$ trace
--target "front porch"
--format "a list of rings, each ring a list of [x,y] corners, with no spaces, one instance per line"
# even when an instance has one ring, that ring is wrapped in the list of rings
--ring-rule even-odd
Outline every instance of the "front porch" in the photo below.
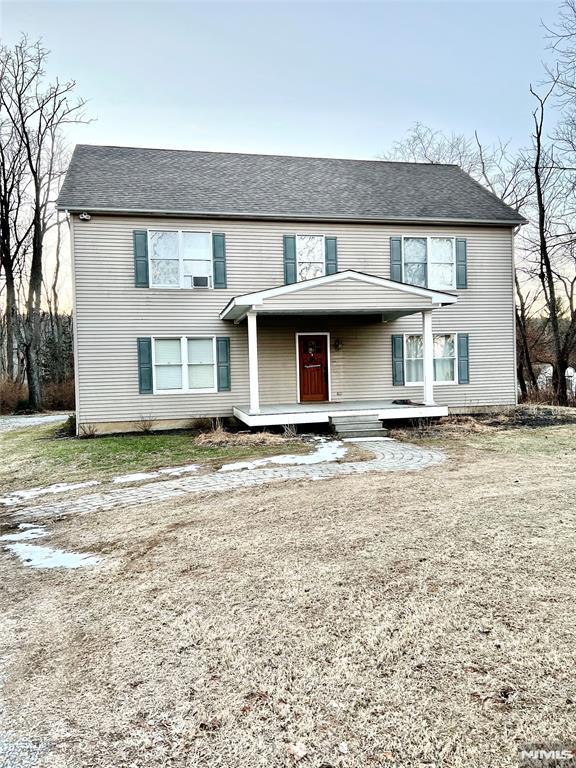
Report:
[[[348,270],[339,273],[236,297],[229,302],[220,315],[221,319],[247,326],[248,398],[233,408],[235,417],[250,427],[290,424],[326,423],[338,417],[371,417],[374,421],[443,416],[448,414],[447,406],[438,406],[434,399],[434,375],[432,314],[434,310],[456,303],[455,295],[400,283]],[[412,333],[420,333],[422,337],[421,379],[411,390],[404,388],[403,348],[398,352],[396,343],[405,337],[392,334],[397,321],[411,316],[420,319]]]
[[[328,423],[332,417],[356,416],[372,416],[378,420],[405,419],[447,416],[449,409],[445,406],[417,404],[411,405],[399,404],[389,400],[352,400],[348,401],[312,403],[293,403],[260,405],[258,413],[251,412],[249,404],[233,407],[234,416],[249,427]]]

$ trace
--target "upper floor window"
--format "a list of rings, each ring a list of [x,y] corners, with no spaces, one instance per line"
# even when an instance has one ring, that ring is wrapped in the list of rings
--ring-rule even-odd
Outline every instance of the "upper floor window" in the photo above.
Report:
[[[326,275],[325,238],[323,235],[296,235],[296,268],[298,282]]]
[[[404,282],[414,285],[440,290],[452,289],[456,287],[455,237],[404,237],[402,250]]]
[[[162,288],[213,288],[213,265],[212,236],[210,232],[177,231],[171,230],[150,230],[148,234],[149,242],[150,286]]]

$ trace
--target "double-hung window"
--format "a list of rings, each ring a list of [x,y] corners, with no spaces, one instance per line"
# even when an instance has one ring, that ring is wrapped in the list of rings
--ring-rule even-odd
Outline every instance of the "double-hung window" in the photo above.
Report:
[[[298,282],[324,276],[326,272],[325,261],[325,239],[323,235],[296,235],[296,272]]]
[[[153,339],[154,361],[154,392],[162,392],[180,391],[187,392],[216,392],[217,384],[215,337],[176,337],[174,338],[157,338]]]
[[[434,383],[440,383],[453,384],[457,383],[456,355],[456,334],[434,334],[433,339],[434,371]],[[405,381],[407,385],[423,384],[423,339],[421,334],[405,335],[405,348],[404,352],[405,368]]]
[[[404,282],[414,285],[440,290],[447,290],[455,288],[456,283],[455,272],[455,237],[433,237],[404,237],[402,250],[403,264],[403,278]]]
[[[213,288],[213,267],[212,236],[210,232],[181,231],[167,230],[149,230],[148,235],[148,248],[150,267],[150,286],[160,288]]]

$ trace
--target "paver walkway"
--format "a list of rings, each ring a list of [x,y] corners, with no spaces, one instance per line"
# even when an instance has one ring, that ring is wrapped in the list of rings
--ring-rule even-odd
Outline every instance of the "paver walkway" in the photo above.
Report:
[[[154,481],[137,487],[116,489],[99,493],[91,493],[74,499],[54,501],[13,510],[16,514],[36,519],[64,514],[81,514],[123,506],[162,501],[196,492],[223,492],[263,485],[273,482],[293,480],[322,480],[354,474],[363,474],[376,471],[395,471],[418,470],[444,462],[445,456],[442,452],[399,442],[390,439],[350,442],[375,453],[374,459],[354,462],[328,462],[320,464],[275,466],[226,472],[217,472],[191,477]]]

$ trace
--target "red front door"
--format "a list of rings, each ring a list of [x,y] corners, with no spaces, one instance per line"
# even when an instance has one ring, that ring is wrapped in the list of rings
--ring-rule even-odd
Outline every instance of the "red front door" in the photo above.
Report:
[[[328,384],[328,358],[327,335],[299,335],[298,340],[299,366],[300,398],[301,402],[312,401],[325,401],[329,399]]]

